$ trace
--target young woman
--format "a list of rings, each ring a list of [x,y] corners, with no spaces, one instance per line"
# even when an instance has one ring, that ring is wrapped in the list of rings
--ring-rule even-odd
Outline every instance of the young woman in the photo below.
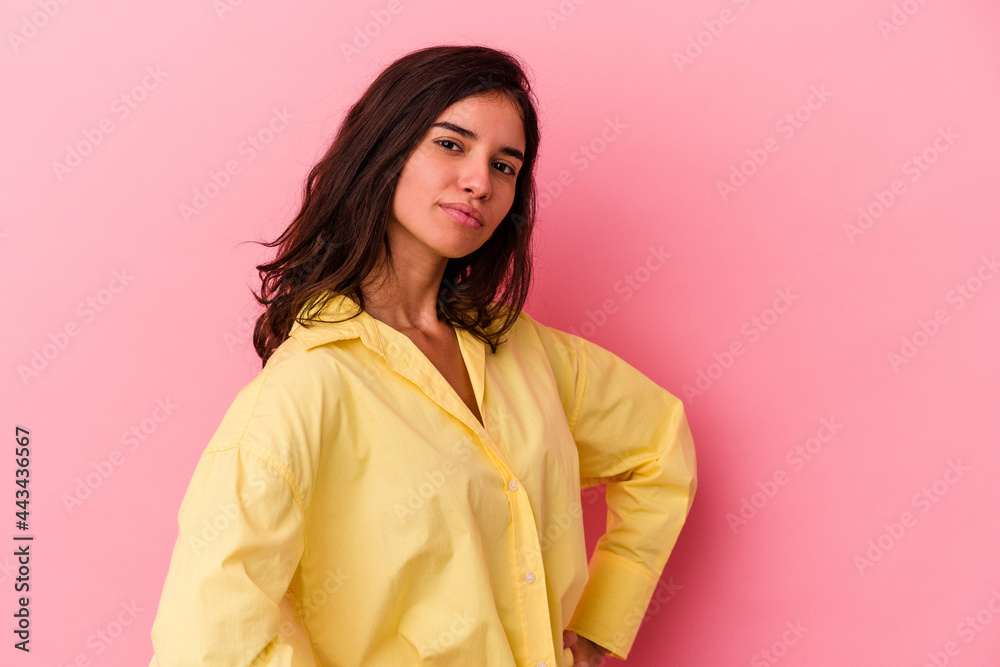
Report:
[[[280,246],[275,261],[261,266],[263,311],[253,337],[264,368],[237,395],[198,463],[178,515],[179,532],[152,632],[155,666],[530,666],[599,665],[605,654],[625,658],[692,503],[697,478],[692,440],[681,402],[617,356],[585,339],[545,326],[522,310],[530,285],[535,163],[540,135],[532,93],[521,66],[510,54],[483,47],[437,46],[405,55],[382,72],[348,114],[333,144],[308,177],[301,211],[285,232],[268,246]],[[608,526],[587,566],[580,489],[607,483]]]

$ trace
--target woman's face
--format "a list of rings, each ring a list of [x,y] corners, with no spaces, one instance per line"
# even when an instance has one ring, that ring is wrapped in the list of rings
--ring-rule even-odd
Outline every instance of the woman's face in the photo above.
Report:
[[[505,96],[482,94],[464,98],[447,108],[435,121],[402,168],[395,191],[388,226],[394,257],[416,255],[435,262],[441,258],[458,258],[472,253],[485,243],[510,210],[514,199],[516,182],[522,167],[525,142],[523,126],[517,106]],[[477,225],[455,210],[464,206],[477,213],[481,225]]]

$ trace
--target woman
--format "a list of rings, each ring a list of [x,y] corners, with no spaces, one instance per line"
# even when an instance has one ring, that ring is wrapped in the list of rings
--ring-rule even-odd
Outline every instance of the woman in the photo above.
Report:
[[[694,497],[695,454],[681,402],[617,356],[584,339],[544,326],[522,310],[530,284],[530,241],[534,218],[534,167],[540,137],[532,93],[520,64],[510,54],[483,47],[438,46],[411,53],[386,68],[351,109],[331,147],[309,175],[301,210],[287,230],[270,245],[280,245],[275,261],[258,267],[263,278],[254,342],[264,367],[239,393],[199,461],[179,512],[179,532],[152,633],[155,665],[463,665],[531,666],[600,665],[604,654],[625,658]],[[587,568],[579,489],[606,482],[610,522]]]

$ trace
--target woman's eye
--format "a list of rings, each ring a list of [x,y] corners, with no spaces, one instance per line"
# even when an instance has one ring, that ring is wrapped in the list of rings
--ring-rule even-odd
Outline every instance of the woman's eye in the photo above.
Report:
[[[456,152],[459,150],[458,145],[456,142],[446,139],[434,140],[434,143],[438,144],[447,151],[452,152]],[[501,162],[496,162],[495,165],[500,165],[500,170],[504,173],[508,175],[516,176],[516,170],[508,164]]]

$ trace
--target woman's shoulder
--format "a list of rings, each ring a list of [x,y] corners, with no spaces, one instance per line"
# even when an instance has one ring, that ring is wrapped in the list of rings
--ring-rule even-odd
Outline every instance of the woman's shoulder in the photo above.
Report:
[[[511,328],[511,339],[523,344],[530,342],[540,345],[548,351],[558,348],[571,353],[577,350],[584,339],[574,334],[557,327],[546,324],[523,308],[519,312],[515,323]]]
[[[344,392],[350,390],[349,385],[331,365],[337,363],[334,355],[310,353],[302,343],[294,339],[288,339],[278,346],[258,374],[242,386],[237,392],[202,454],[244,458],[248,455],[280,475],[269,479],[283,478],[292,486],[297,498],[308,501],[315,463],[319,459],[322,445],[336,434],[343,420]]]
[[[300,341],[289,337],[277,347],[258,373],[238,390],[226,413],[212,442],[219,448],[238,446],[244,448],[270,446],[280,442],[279,434],[300,429],[311,422],[317,422],[337,406],[340,396],[348,388],[334,368],[337,363],[336,355],[313,355]]]

